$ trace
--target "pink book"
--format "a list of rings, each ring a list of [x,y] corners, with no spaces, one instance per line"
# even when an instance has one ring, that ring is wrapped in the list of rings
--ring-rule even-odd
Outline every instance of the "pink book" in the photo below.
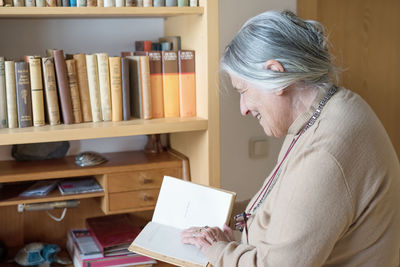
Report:
[[[158,263],[154,259],[144,256],[135,253],[121,256],[112,256],[93,259],[82,260],[79,254],[75,253],[74,258],[74,267],[103,267],[120,266],[145,265],[150,265]]]

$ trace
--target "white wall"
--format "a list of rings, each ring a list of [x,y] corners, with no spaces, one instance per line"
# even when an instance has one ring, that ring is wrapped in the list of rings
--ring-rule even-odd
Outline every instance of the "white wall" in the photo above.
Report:
[[[274,166],[280,147],[282,140],[266,137],[262,128],[256,119],[250,116],[246,117],[241,116],[239,106],[239,94],[235,93],[229,85],[224,86],[223,80],[221,86],[220,108],[221,134],[221,187],[230,190],[237,192],[237,200],[239,201],[251,198],[256,192]],[[237,31],[248,18],[268,10],[279,10],[288,9],[294,11],[296,10],[296,0],[219,0],[220,10],[219,20],[220,44],[220,53],[223,53],[225,47],[233,37]],[[268,153],[267,157],[259,159],[251,159],[249,156],[249,140],[253,137],[265,137],[268,143]]]

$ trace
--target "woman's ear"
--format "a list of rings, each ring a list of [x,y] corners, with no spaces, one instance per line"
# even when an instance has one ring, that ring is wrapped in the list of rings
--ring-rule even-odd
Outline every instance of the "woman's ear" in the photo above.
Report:
[[[275,60],[271,59],[272,60],[268,60],[264,65],[264,69],[270,70],[278,72],[285,72],[285,70],[282,65],[282,64]]]

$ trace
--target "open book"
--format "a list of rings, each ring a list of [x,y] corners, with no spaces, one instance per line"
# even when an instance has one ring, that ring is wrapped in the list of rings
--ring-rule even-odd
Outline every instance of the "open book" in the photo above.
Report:
[[[223,225],[227,223],[231,212],[236,194],[235,193],[200,185],[175,178],[165,176],[161,188],[153,216],[152,221],[148,223],[128,249],[134,252],[176,265],[185,266],[206,266],[208,262],[207,258],[194,246],[181,243],[180,238],[181,231],[192,226],[208,226],[212,227],[217,226],[222,229]]]

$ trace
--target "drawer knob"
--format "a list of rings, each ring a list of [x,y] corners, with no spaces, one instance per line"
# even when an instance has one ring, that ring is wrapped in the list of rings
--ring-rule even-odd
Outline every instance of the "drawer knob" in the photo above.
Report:
[[[148,178],[143,178],[143,184],[149,184],[153,182],[153,180]]]
[[[146,201],[153,201],[154,199],[154,197],[148,195],[144,195],[143,200]]]

